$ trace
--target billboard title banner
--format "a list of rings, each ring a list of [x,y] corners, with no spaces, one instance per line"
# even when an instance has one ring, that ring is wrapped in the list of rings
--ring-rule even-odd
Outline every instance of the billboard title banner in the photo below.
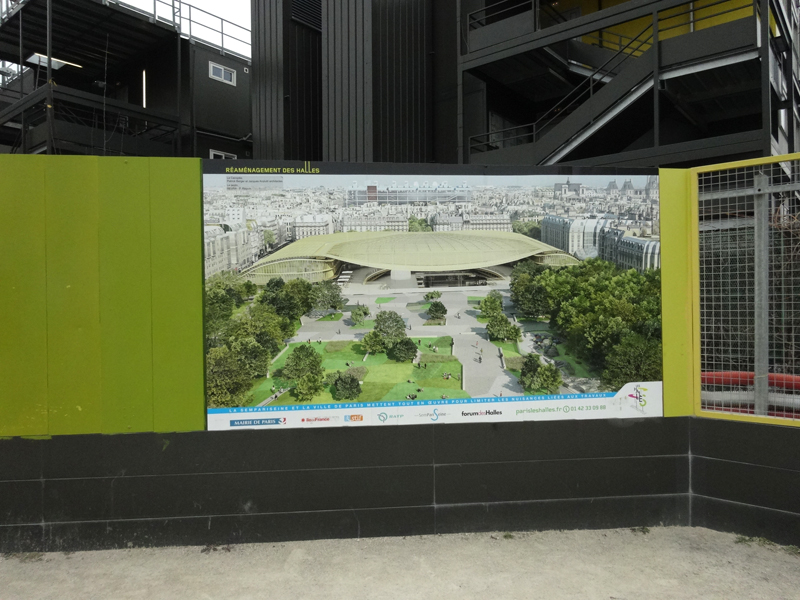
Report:
[[[564,170],[416,165],[204,162],[204,231],[207,416],[209,429],[276,428],[648,417],[662,416],[661,300],[658,177],[650,171],[585,171],[565,176]]]

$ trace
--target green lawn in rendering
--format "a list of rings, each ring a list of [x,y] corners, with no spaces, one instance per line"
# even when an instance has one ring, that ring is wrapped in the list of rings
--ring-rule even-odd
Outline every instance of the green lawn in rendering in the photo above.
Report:
[[[483,323],[485,324],[489,322],[490,320],[490,318],[485,316],[477,316],[476,318],[479,323]]]
[[[334,313],[332,313],[324,316],[316,320],[319,321],[338,321],[342,319],[344,313],[338,312]]]
[[[407,309],[414,312],[425,312],[430,306],[431,302],[415,302],[411,303],[407,303],[406,306]]]
[[[444,319],[427,319],[423,324],[423,326],[442,326],[446,325],[446,320]]]
[[[417,400],[441,399],[442,395],[452,398],[469,398],[468,394],[461,389],[462,364],[450,354],[449,337],[435,338],[420,338],[427,351],[427,342],[436,343],[440,349],[435,361],[422,361],[428,368],[420,368],[411,363],[398,363],[388,358],[386,354],[369,355],[363,360],[366,353],[360,342],[335,342],[311,343],[312,347],[323,356],[323,368],[327,371],[346,370],[348,361],[353,366],[365,366],[368,370],[362,386],[362,393],[355,402],[369,402],[405,400],[408,394],[417,394]],[[295,382],[275,377],[274,373],[281,368],[292,349],[301,343],[293,343],[274,361],[271,373],[272,377],[255,381],[252,389],[253,399],[250,405],[255,406],[271,395],[273,384],[276,388],[293,386]],[[336,403],[327,385],[324,390],[312,400],[311,404]],[[291,390],[269,405],[280,406],[299,404]],[[451,379],[443,379],[443,373],[451,373]],[[422,388],[423,392],[417,392],[417,388]]]
[[[484,296],[468,296],[467,300],[469,305],[479,305],[481,301],[486,297]]]
[[[433,349],[428,347],[428,343],[438,348],[437,354],[452,355],[452,347],[451,343],[453,339],[451,336],[443,336],[436,338],[422,338],[421,342],[418,346],[422,354],[434,354]],[[421,338],[412,338],[415,342]]]
[[[380,297],[375,300],[376,304],[381,304],[388,303],[396,299],[394,298],[396,297]]]
[[[369,330],[373,329],[375,325],[375,321],[373,320],[366,320],[361,323],[356,325],[352,325],[351,328],[354,329],[365,329]]]
[[[502,348],[503,352],[506,357],[510,357],[521,356],[516,343],[514,342],[508,342],[495,340],[490,342],[499,348]]]

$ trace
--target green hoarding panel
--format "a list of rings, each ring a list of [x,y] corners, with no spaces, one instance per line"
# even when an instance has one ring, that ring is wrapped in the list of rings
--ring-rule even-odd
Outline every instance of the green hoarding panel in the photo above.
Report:
[[[46,170],[47,284],[48,384],[49,434],[71,434],[100,432],[103,418],[101,391],[101,333],[100,326],[98,244],[99,223],[96,157],[48,157]]]
[[[102,330],[102,433],[153,431],[153,353],[152,349],[150,211],[149,158],[99,158],[98,162],[99,224],[100,319]]]
[[[47,433],[47,328],[45,252],[45,161],[41,157],[7,156],[0,160],[0,178],[3,188],[0,198],[0,210],[6,225],[0,237],[0,314],[0,436],[21,435],[43,435]]]
[[[664,416],[685,416],[693,414],[693,363],[694,359],[692,341],[694,334],[692,316],[692,284],[691,215],[690,172],[686,170],[662,169],[660,173],[660,197],[666,201],[661,202],[662,286],[663,373]]]
[[[151,262],[153,323],[154,431],[178,431],[205,429],[205,407],[203,333],[203,303],[202,202],[201,161],[196,159],[150,159],[151,235]]]

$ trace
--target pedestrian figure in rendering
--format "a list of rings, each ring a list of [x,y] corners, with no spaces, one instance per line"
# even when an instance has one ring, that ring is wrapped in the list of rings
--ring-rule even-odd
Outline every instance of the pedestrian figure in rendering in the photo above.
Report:
[[[479,364],[482,363],[482,356],[479,356],[478,359]]]
[[[427,364],[425,362],[424,366],[424,369],[427,369]]]

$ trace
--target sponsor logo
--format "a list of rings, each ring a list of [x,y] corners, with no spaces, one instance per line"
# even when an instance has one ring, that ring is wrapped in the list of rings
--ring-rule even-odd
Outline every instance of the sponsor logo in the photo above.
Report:
[[[384,412],[380,412],[377,416],[380,421],[384,423],[390,420],[399,420],[405,416],[402,414],[388,414]]]
[[[264,425],[286,425],[286,418],[265,418],[263,419],[239,419],[230,421],[230,427],[248,427]]]
[[[641,385],[635,385],[633,393],[627,395],[634,400],[632,407],[644,413],[644,407],[647,405],[646,396],[647,389],[640,386]]]
[[[339,416],[332,416],[328,417],[316,417],[304,418],[300,420],[303,422],[309,423],[320,422],[336,422],[339,420]]]
[[[416,416],[423,418],[427,417],[434,422],[438,421],[440,417],[444,417],[449,414],[446,412],[439,411],[439,409],[433,409],[433,412],[426,412],[420,413]]]
[[[499,416],[503,414],[501,410],[493,410],[485,410],[466,412],[468,411],[462,411],[462,416],[466,417],[483,416]]]
[[[358,415],[345,415],[344,417],[344,421],[347,422],[358,422],[363,421],[363,415],[356,414]]]

